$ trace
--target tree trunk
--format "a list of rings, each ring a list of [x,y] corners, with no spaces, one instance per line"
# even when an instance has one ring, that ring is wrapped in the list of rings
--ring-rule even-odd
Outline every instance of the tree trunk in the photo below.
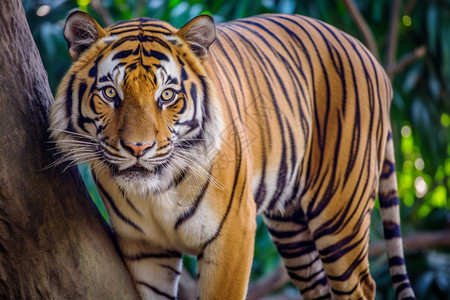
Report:
[[[46,149],[52,146],[47,143],[47,113],[53,100],[42,63],[28,26],[20,0],[9,0],[1,2],[0,9],[0,192],[0,298],[21,299],[49,298],[64,299],[82,298],[97,299],[119,299],[136,298],[136,293],[125,267],[113,244],[109,229],[92,203],[76,168],[71,168],[61,175],[61,169],[41,170],[52,162],[51,152]]]

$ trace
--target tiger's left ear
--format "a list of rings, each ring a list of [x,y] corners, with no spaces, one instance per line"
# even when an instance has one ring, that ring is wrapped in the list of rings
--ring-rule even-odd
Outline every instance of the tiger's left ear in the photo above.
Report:
[[[65,24],[64,31],[64,36],[68,44],[69,53],[74,62],[80,57],[82,53],[89,49],[95,42],[106,35],[106,33],[102,27],[95,21],[95,19],[88,14],[81,11],[75,11],[70,14],[67,19]]]
[[[208,52],[209,47],[214,41],[216,37],[216,30],[213,18],[208,15],[200,15],[191,20],[178,31],[177,35],[181,38],[186,42],[187,42],[190,48],[194,53],[198,57],[202,60],[206,59]]]

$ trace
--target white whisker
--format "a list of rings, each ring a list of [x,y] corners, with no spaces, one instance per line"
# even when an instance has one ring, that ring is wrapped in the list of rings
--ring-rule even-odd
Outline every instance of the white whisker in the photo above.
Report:
[[[199,162],[198,157],[194,158],[189,157],[186,153],[175,152],[174,155],[175,159],[178,159],[188,167],[199,177],[206,181],[210,181],[215,187],[222,190],[225,189],[225,185],[224,185],[218,180],[209,172],[202,167]]]

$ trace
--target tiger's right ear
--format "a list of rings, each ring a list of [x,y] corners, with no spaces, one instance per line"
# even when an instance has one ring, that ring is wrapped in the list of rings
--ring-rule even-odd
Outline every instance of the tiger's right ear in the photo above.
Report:
[[[196,17],[183,26],[178,32],[177,35],[187,42],[188,46],[193,52],[196,56],[203,60],[206,58],[208,51],[209,47],[214,41],[216,37],[216,29],[213,18],[208,15],[201,15]]]
[[[76,61],[80,57],[82,53],[89,49],[95,42],[106,35],[106,33],[102,27],[95,21],[95,19],[88,14],[80,11],[75,11],[70,14],[67,19],[65,24],[64,31],[64,37],[68,43],[69,53],[73,60]]]

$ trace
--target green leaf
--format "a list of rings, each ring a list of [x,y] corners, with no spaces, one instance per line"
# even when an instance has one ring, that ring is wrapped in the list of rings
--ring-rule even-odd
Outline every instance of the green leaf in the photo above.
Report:
[[[431,204],[436,207],[443,208],[447,206],[448,206],[447,190],[445,186],[444,185],[440,185],[433,189],[430,204]]]
[[[433,3],[429,5],[429,6],[426,13],[427,33],[428,33],[427,37],[429,41],[428,43],[429,49],[431,52],[435,53],[437,49],[437,39],[439,31],[439,22],[438,9],[434,3]]]
[[[427,291],[430,287],[434,279],[434,273],[430,271],[426,271],[428,272],[424,272],[420,277],[418,281],[419,282],[416,286],[416,291],[418,299],[425,299],[425,295]]]

